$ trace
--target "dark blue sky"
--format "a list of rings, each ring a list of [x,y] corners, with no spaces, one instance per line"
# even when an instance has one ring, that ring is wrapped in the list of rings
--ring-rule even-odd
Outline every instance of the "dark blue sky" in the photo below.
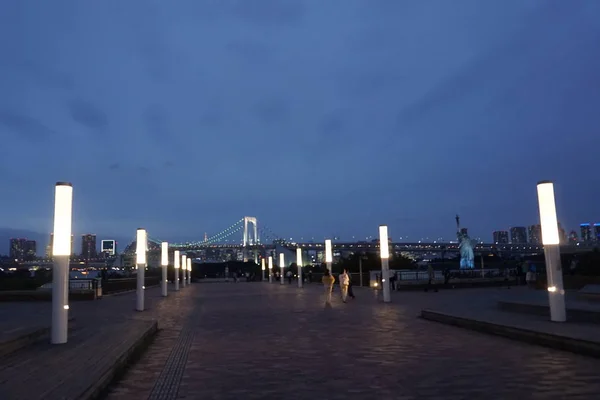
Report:
[[[490,240],[491,231],[538,221],[535,185],[541,179],[556,180],[560,221],[570,229],[582,222],[600,222],[597,150],[600,143],[600,1],[494,0],[387,0],[151,1],[147,0],[73,1],[4,0],[0,4],[0,175],[2,179],[0,226],[47,232],[51,229],[53,182],[72,180],[75,192],[75,234],[89,232],[132,237],[138,225],[147,227],[151,236],[168,240],[201,239],[205,231],[213,235],[248,214],[286,237],[357,236],[377,235],[377,224],[388,223],[393,237],[453,237],[456,212],[473,235]]]

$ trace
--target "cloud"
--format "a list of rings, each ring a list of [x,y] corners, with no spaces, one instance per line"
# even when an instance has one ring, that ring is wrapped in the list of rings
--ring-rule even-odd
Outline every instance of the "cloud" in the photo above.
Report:
[[[289,104],[285,99],[285,97],[271,97],[260,101],[260,102],[253,107],[253,111],[259,119],[262,122],[266,124],[281,123],[288,119],[290,112]]]
[[[147,107],[143,114],[143,121],[146,128],[150,134],[156,138],[160,139],[168,136],[168,116],[166,110],[160,105],[155,104]]]
[[[306,12],[304,5],[300,0],[288,0],[284,1],[278,0],[260,0],[258,1],[237,1],[231,10],[234,15],[244,20],[261,26],[286,25],[298,24],[304,19]]]
[[[109,126],[108,116],[104,112],[89,102],[81,99],[74,99],[67,102],[68,109],[73,120],[86,127],[93,130],[103,130]]]
[[[12,111],[4,109],[0,109],[0,123],[10,130],[18,133],[20,138],[23,137],[29,139],[35,139],[46,138],[50,136],[57,135],[57,132],[51,129],[34,118]]]

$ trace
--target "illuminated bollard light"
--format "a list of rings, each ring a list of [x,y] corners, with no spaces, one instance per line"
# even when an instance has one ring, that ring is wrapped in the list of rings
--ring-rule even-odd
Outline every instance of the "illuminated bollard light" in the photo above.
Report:
[[[181,279],[182,285],[182,287],[185,288],[186,286],[186,279],[187,259],[187,255],[182,255],[181,269],[182,277],[182,281]]]
[[[180,259],[180,252],[181,251],[178,250],[174,251],[174,277],[175,291],[179,291],[180,290],[179,285],[179,279]]]
[[[298,272],[298,287],[301,288],[303,287],[303,274],[302,267],[303,263],[302,256],[302,249],[298,247],[296,250],[296,261]]]
[[[51,339],[51,344],[62,344],[67,343],[68,335],[68,317],[69,305],[68,301],[69,285],[69,259],[71,252],[72,208],[72,201],[73,189],[70,183],[58,182],[55,187],[55,200],[54,221],[52,254],[54,259],[53,266],[52,297],[52,316]]]
[[[280,272],[281,275],[280,280],[281,285],[285,284],[284,267],[285,267],[284,262],[284,254],[282,253],[279,254]]]
[[[332,263],[333,259],[332,250],[332,242],[330,239],[326,239],[328,240],[325,240],[325,259],[327,268],[330,274],[332,273]]]
[[[269,277],[269,283],[272,283],[272,279],[273,275],[272,271],[273,269],[273,257],[271,256],[270,255],[268,259]]]
[[[553,183],[550,181],[540,181],[537,186],[538,201],[542,234],[542,241],[544,248],[547,278],[549,302],[551,321],[560,322],[566,322],[566,313],[564,295],[563,280],[560,255],[558,223],[557,218]]]
[[[137,298],[136,307],[136,311],[144,311],[145,289],[145,272],[147,260],[146,261],[147,245],[147,234],[145,229],[141,228],[137,229],[136,242],[136,259],[137,277],[136,294]]]
[[[167,296],[167,279],[168,257],[168,242],[161,242],[161,263],[162,275],[161,288],[162,296],[165,297]]]
[[[266,268],[265,264],[265,260],[263,257],[261,260],[262,282],[263,280],[263,283],[266,279],[265,278],[265,272]]]
[[[387,303],[391,301],[390,285],[389,278],[389,254],[388,231],[388,227],[385,225],[381,225],[379,228],[380,244],[380,253],[382,269],[382,277],[383,301]]]

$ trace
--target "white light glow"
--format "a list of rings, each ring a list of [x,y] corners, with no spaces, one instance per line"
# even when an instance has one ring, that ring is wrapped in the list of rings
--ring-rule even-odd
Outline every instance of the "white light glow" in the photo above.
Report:
[[[539,208],[541,228],[542,230],[542,243],[545,245],[556,245],[560,244],[557,218],[553,183],[548,181],[545,181],[538,183],[537,188]]]
[[[68,310],[69,309],[69,305],[65,305],[64,304],[63,309]]]
[[[72,198],[73,190],[70,183],[57,183],[55,187],[55,200],[54,223],[54,229],[52,254],[56,256],[67,256],[71,255],[71,241],[72,219]]]
[[[555,286],[551,286],[546,289],[550,292],[556,292],[557,288]]]
[[[192,267],[192,260],[191,258],[187,258],[187,270],[190,271],[191,271]]]
[[[328,264],[329,263],[333,262],[332,249],[332,242],[330,239],[326,239],[325,242],[325,260]]]
[[[279,257],[280,268],[284,268],[285,266],[285,260],[284,255],[285,254],[281,253],[280,252]]]
[[[388,227],[385,225],[381,225],[380,227],[379,225],[380,247],[380,255],[382,259],[388,259],[389,257],[389,253],[388,232]]]
[[[175,269],[179,269],[180,267],[180,252],[179,250],[175,250],[174,253],[174,267]]]
[[[298,268],[302,268],[303,264],[302,255],[302,250],[301,248],[297,248],[296,251],[296,263]]]
[[[273,257],[271,256],[269,256],[268,262],[268,266],[269,270],[272,270],[273,268]]]
[[[162,242],[161,245],[161,266],[168,266],[168,242]]]
[[[266,269],[265,264],[265,260],[263,257],[261,260],[261,270],[264,271]]]
[[[187,266],[187,255],[182,255],[181,268],[181,269],[185,270]]]
[[[141,228],[137,230],[136,245],[136,264],[146,264],[147,240],[147,234],[145,229]]]

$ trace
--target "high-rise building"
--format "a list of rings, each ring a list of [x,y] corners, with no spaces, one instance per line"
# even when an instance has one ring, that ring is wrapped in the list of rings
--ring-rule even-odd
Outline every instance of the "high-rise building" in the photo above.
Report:
[[[112,256],[116,254],[117,254],[116,240],[102,240],[101,243],[101,252],[107,256]]]
[[[11,238],[9,248],[9,255],[11,259],[21,261],[24,259],[27,239],[23,238]]]
[[[594,238],[596,242],[600,242],[600,223],[594,223]]]
[[[35,240],[26,240],[24,250],[23,252],[24,254],[23,258],[28,261],[35,260],[37,256],[37,244]]]
[[[584,223],[580,224],[580,237],[582,242],[585,243],[590,243],[592,240],[592,231],[591,227],[589,223]]]
[[[81,257],[87,260],[97,258],[97,246],[96,235],[92,234],[83,234],[82,237]]]
[[[574,244],[578,242],[578,235],[576,231],[574,230],[572,230],[569,235],[569,242],[570,244]]]
[[[529,240],[527,241],[531,244],[541,244],[542,242],[541,225],[539,224],[535,224],[528,227],[528,234]]]
[[[509,232],[507,231],[494,231],[493,234],[493,243],[498,244],[508,244],[509,242]]]
[[[527,231],[526,227],[511,227],[510,229],[511,243],[516,244],[526,244],[527,242]]]
[[[53,233],[51,233],[50,236],[49,242],[46,248],[46,257],[50,258],[52,257],[53,239]],[[72,254],[73,256],[75,247],[74,246],[74,235],[71,235],[71,256]]]

